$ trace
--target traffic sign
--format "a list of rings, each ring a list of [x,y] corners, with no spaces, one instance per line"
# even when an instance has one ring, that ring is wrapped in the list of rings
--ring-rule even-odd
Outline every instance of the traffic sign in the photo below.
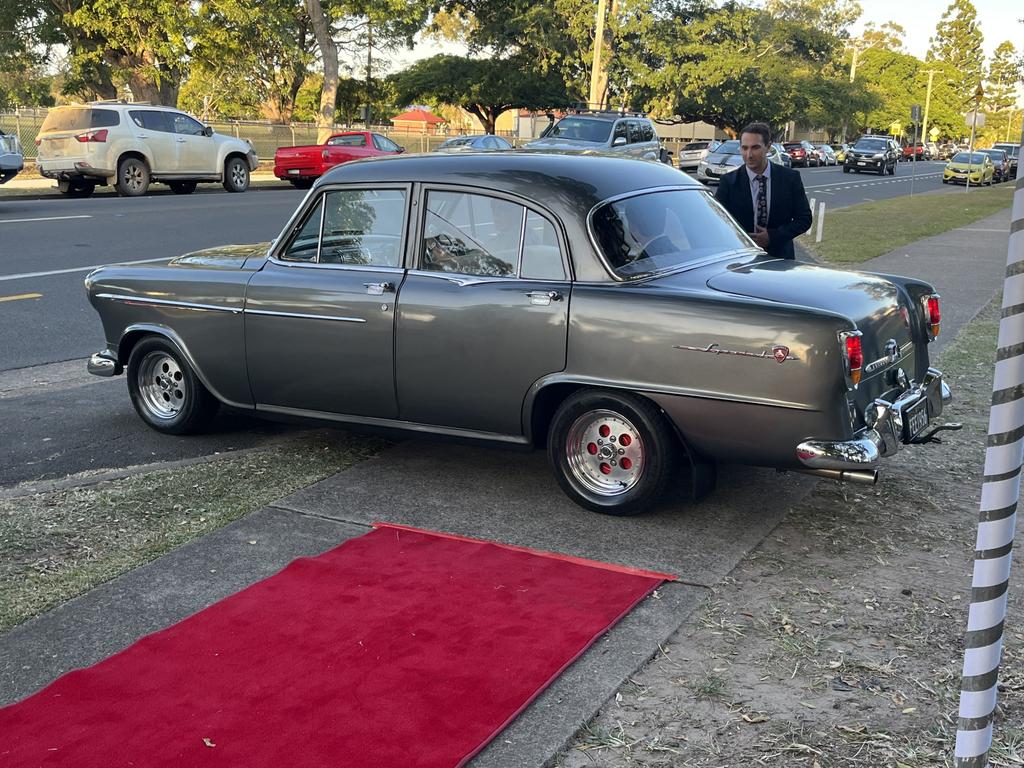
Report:
[[[911,121],[915,123],[921,123],[921,106],[917,104],[911,106]]]

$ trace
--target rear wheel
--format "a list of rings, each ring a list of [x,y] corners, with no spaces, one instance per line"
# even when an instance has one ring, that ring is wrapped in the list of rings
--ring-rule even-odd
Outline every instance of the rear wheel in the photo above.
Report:
[[[224,189],[229,192],[236,193],[245,192],[248,188],[250,181],[250,176],[248,167],[244,161],[238,157],[231,157],[225,163],[223,185]]]
[[[132,404],[139,415],[147,424],[157,431],[170,434],[184,434],[198,431],[206,425],[217,410],[218,402],[201,383],[193,370],[175,345],[160,336],[149,336],[138,343],[133,349],[128,362],[127,381]]]
[[[181,195],[185,195],[193,193],[197,187],[197,182],[193,181],[180,181],[176,182],[169,182],[168,185],[174,194]]]
[[[660,500],[674,477],[679,458],[679,445],[677,437],[659,409],[649,401],[635,395],[606,390],[585,389],[574,394],[560,405],[550,426],[548,438],[549,458],[562,489],[574,502],[587,509],[609,515],[624,516],[641,514]]]
[[[119,161],[115,186],[118,193],[123,196],[140,196],[146,193],[150,184],[150,172],[145,162],[139,158],[129,157]]]

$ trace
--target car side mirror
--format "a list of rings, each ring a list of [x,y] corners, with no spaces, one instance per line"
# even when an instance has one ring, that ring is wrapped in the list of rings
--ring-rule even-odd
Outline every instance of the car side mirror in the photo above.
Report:
[[[404,153],[406,152],[406,148],[403,146],[399,146],[397,150],[398,153]]]
[[[212,137],[214,133],[214,129],[208,125],[203,128],[203,135],[207,137]]]
[[[616,147],[625,145],[627,142],[627,138],[622,136],[614,138],[612,146]]]

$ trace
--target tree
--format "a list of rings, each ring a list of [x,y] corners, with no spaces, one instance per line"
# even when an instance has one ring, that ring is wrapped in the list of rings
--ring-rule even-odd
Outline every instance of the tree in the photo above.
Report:
[[[953,0],[942,16],[936,28],[936,34],[930,40],[930,47],[925,61],[940,61],[951,65],[954,74],[950,84],[961,99],[964,108],[973,103],[973,95],[983,76],[983,66],[982,49],[983,37],[977,22],[976,10],[970,0]]]
[[[497,116],[512,108],[542,109],[566,103],[570,98],[561,77],[551,72],[546,76],[532,68],[531,64],[520,57],[501,59],[478,59],[446,55],[439,55],[416,63],[395,76],[396,98],[402,104],[430,102],[457,105],[474,115],[487,133],[493,133]]]
[[[989,66],[986,78],[985,101],[990,110],[999,112],[1009,109],[1016,104],[1016,89],[1024,80],[1024,57],[1019,57],[1014,46],[1010,41],[1003,41],[995,50]]]

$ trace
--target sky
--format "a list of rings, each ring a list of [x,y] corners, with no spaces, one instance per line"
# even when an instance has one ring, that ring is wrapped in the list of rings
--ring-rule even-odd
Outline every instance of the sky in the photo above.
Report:
[[[887,21],[892,21],[905,28],[904,48],[910,54],[923,60],[929,47],[929,38],[935,34],[936,27],[942,15],[949,6],[951,0],[919,0],[913,3],[888,0],[858,0],[863,10],[861,18],[851,29],[852,34],[859,35],[866,23],[873,22],[878,26]],[[1024,47],[1024,24],[1018,23],[1018,19],[1024,18],[1024,2],[1020,0],[973,0],[983,38],[983,50],[987,61],[998,44],[1009,39],[1020,52]]]

